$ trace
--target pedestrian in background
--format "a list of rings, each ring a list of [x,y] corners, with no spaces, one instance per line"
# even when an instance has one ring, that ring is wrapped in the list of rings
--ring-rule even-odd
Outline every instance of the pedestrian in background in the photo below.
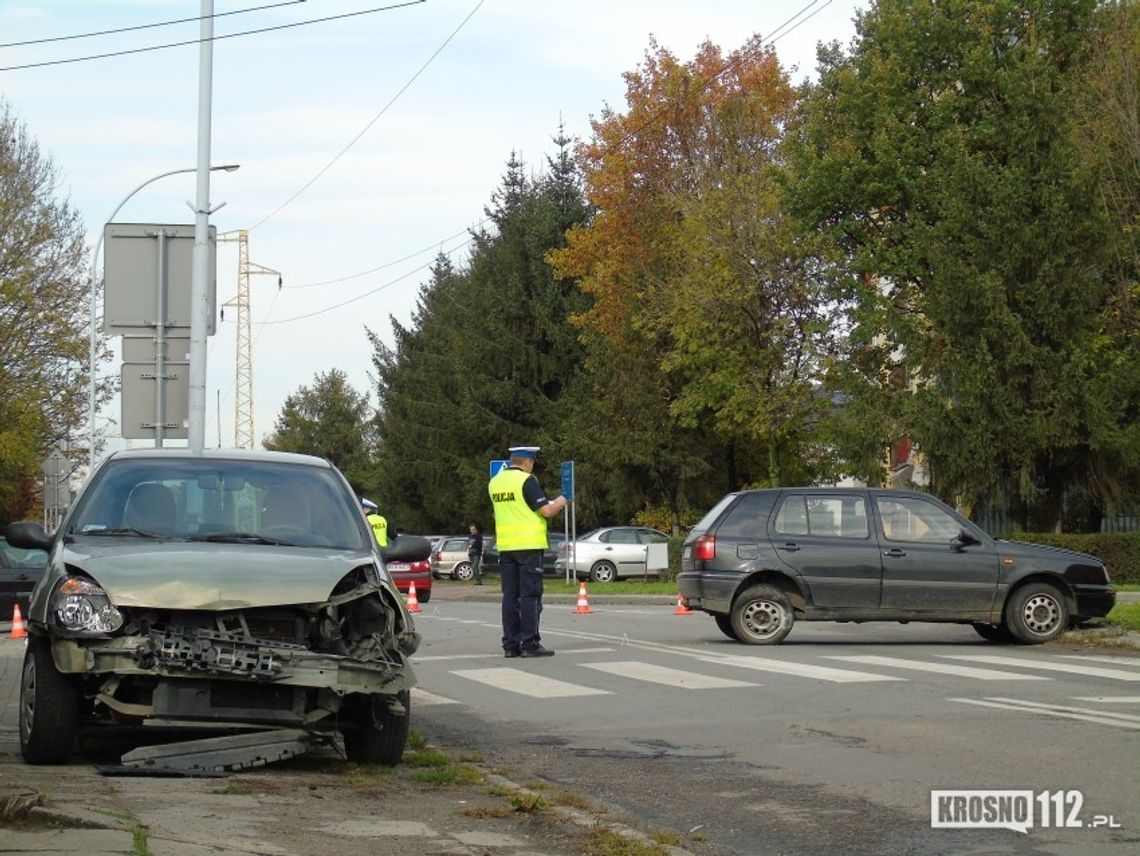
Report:
[[[478,524],[472,523],[469,527],[469,538],[467,548],[468,556],[472,569],[475,585],[483,585],[482,566],[483,542],[483,534],[481,528]]]
[[[548,547],[547,520],[567,507],[567,499],[561,495],[552,500],[547,498],[533,472],[540,447],[534,446],[514,446],[509,449],[510,462],[490,480],[488,488],[494,511],[496,542],[499,552],[502,595],[502,645],[505,657],[550,657],[555,653],[541,645],[539,635],[539,616],[542,608],[543,580],[542,556]]]
[[[388,524],[386,518],[379,514],[377,504],[366,498],[362,498],[361,503],[364,514],[373,532],[375,539],[381,548],[386,548],[388,545]]]

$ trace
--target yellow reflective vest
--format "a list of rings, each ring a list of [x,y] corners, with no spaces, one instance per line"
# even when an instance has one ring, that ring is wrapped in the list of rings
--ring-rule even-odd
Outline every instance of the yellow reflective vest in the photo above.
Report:
[[[523,495],[523,485],[530,476],[525,470],[507,467],[502,469],[490,480],[488,489],[493,505],[496,533],[496,546],[499,551],[524,550],[546,550],[548,546],[546,518],[528,506]]]
[[[375,538],[380,547],[388,547],[387,528],[387,523],[386,518],[376,513],[368,514],[366,518],[371,527]]]

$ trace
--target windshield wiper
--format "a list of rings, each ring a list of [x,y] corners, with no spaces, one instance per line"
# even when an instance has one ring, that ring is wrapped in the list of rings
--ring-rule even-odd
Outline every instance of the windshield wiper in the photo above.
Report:
[[[228,533],[214,533],[206,535],[193,536],[189,540],[222,543],[246,543],[272,545],[297,546],[291,542],[268,537],[254,533],[244,532],[230,532]]]
[[[119,536],[128,535],[161,540],[168,540],[171,536],[153,532],[127,527],[122,527],[118,528],[112,528],[84,530],[76,534],[87,536]]]

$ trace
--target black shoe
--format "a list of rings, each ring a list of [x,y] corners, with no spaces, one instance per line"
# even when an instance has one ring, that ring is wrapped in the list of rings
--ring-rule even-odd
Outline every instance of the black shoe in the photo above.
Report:
[[[555,652],[540,645],[538,645],[532,648],[525,648],[521,650],[521,657],[543,657],[554,656]]]
[[[504,658],[515,658],[521,656],[522,652],[517,649],[505,649],[504,652]]]

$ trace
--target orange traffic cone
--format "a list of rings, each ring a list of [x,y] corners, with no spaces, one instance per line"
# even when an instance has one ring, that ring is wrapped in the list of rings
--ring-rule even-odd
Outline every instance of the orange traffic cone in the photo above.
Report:
[[[407,599],[407,609],[409,613],[418,613],[423,611],[418,601],[415,585],[414,581],[410,583]]]
[[[673,614],[676,615],[690,615],[694,614],[694,611],[688,608],[679,592],[678,596],[676,609]]]
[[[8,638],[27,638],[28,636],[26,625],[22,616],[19,604],[14,605],[11,631]]]
[[[589,605],[585,581],[580,584],[576,609],[573,614],[593,614]]]

